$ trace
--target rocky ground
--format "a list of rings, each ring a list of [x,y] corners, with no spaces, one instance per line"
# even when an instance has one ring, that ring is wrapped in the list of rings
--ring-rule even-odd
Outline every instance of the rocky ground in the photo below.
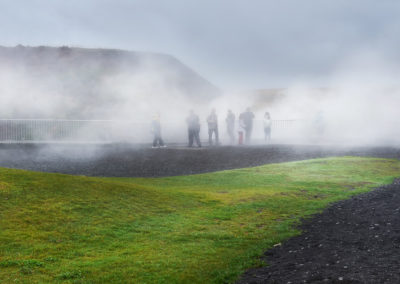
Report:
[[[391,185],[380,188],[368,193],[356,196],[351,199],[336,203],[323,212],[304,222],[300,228],[303,232],[301,235],[294,237],[266,252],[264,258],[268,266],[247,271],[238,283],[377,283],[400,283],[400,179]]]
[[[76,144],[0,144],[0,167],[6,167],[48,172],[54,172],[79,175],[121,177],[153,177],[191,174],[254,166],[270,163],[274,163],[308,159],[321,157],[351,155],[360,156],[368,156],[390,158],[400,158],[400,148],[386,147],[363,147],[353,148],[318,146],[292,145],[245,146],[237,147],[228,146],[216,147],[190,148],[179,146],[153,149],[149,146],[141,145],[118,144],[100,145]]]

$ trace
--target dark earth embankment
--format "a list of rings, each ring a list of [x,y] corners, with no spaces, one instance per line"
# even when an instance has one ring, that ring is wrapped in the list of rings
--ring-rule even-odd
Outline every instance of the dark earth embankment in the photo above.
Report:
[[[94,145],[72,144],[54,144],[50,145],[36,144],[0,144],[0,166],[14,168],[48,172],[54,172],[79,175],[119,177],[151,177],[184,175],[255,166],[264,164],[284,162],[324,157],[349,155],[356,156],[364,156],[388,158],[400,158],[400,148],[386,147],[361,147],[353,148],[318,146],[292,145],[280,145],[231,147],[231,146],[197,148],[173,147],[158,149],[152,149],[148,147],[125,144]]]
[[[264,259],[270,266],[251,270],[245,273],[238,283],[400,283],[400,180],[396,180],[392,185],[385,186],[368,193],[356,196],[350,199],[336,203],[323,212],[304,222],[300,228],[303,233],[266,252]]]

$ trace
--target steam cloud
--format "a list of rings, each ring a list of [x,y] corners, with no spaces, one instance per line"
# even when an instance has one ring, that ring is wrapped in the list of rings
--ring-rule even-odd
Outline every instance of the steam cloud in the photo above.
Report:
[[[0,110],[3,118],[97,119],[128,121],[112,131],[125,135],[126,139],[133,142],[147,142],[152,139],[149,127],[152,116],[156,113],[160,113],[164,129],[164,136],[168,142],[184,142],[186,138],[185,118],[190,109],[194,109],[200,116],[202,124],[202,139],[206,138],[206,118],[211,108],[216,108],[219,116],[221,137],[225,136],[225,116],[228,109],[232,109],[237,116],[247,107],[251,107],[256,115],[254,138],[256,142],[262,143],[263,132],[261,120],[265,111],[269,111],[275,120],[297,120],[286,129],[273,128],[272,136],[276,143],[368,144],[388,144],[397,145],[400,141],[400,130],[397,126],[399,118],[400,100],[400,89],[397,82],[398,66],[376,52],[362,52],[343,61],[329,78],[329,83],[323,88],[315,88],[312,82],[303,79],[284,89],[260,92],[227,92],[221,94],[204,80],[169,56],[152,56],[146,54],[136,57],[134,61],[124,53],[127,57],[105,50],[101,50],[85,64],[79,64],[79,60],[88,60],[81,54],[84,50],[60,48],[40,48],[32,60],[32,54],[19,57],[20,62],[4,59],[0,68],[0,91],[1,97]],[[85,128],[82,133],[87,136],[91,128]],[[21,53],[22,46],[11,51]],[[73,57],[70,53],[76,53]]]

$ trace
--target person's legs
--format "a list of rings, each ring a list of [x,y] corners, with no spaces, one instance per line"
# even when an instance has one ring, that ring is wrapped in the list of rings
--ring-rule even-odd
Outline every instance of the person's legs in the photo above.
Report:
[[[159,144],[161,147],[165,145],[164,144],[163,140],[161,136],[159,136]]]
[[[239,140],[238,138],[238,143],[239,145],[243,145],[244,143],[243,130],[242,128],[239,132],[238,130]]]
[[[209,141],[209,145],[212,145],[213,144],[212,137],[213,129],[210,129],[209,127],[208,131]]]
[[[233,144],[234,144],[235,140],[233,128],[229,127],[227,133],[228,131],[228,135],[230,139],[230,143]]]
[[[249,144],[250,140],[250,129],[245,129],[245,144]]]
[[[161,136],[162,135],[156,134],[155,133],[153,143],[153,147],[159,146],[163,146],[163,142]]]
[[[195,135],[194,136],[196,137],[194,137],[199,148],[200,146],[201,148],[201,144],[199,136],[199,131],[195,131]]]
[[[251,140],[252,128],[248,128],[247,130],[246,128],[246,144],[250,144],[251,142]]]
[[[188,132],[189,146],[190,147],[194,146],[193,145],[193,130],[189,129]]]
[[[156,147],[157,143],[157,136],[154,136],[153,143],[153,147]]]
[[[217,127],[214,131],[215,133],[216,145],[220,144],[219,143],[219,136],[218,129]]]
[[[252,135],[252,128],[250,128],[249,135],[249,145],[251,143]]]

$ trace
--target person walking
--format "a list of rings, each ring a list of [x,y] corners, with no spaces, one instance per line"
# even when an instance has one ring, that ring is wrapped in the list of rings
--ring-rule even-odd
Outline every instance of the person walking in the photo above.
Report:
[[[250,144],[254,117],[255,117],[253,112],[251,112],[250,108],[247,108],[246,111],[240,114],[239,119],[240,123],[243,128],[245,132],[245,142],[246,144]]]
[[[153,148],[160,147],[166,147],[163,140],[161,136],[161,129],[160,116],[159,114],[155,114],[152,121],[152,132],[154,136],[152,149]]]
[[[191,110],[188,117],[187,116],[186,122],[188,126],[188,133],[189,147],[193,147],[193,142],[195,141],[198,147],[201,147],[201,144],[199,136],[200,130],[200,124],[199,117],[195,114],[193,110]]]
[[[266,112],[263,119],[264,132],[265,136],[265,140],[268,144],[271,140],[271,130],[272,122],[271,117],[269,113],[270,112]]]
[[[231,144],[234,144],[235,138],[234,132],[235,124],[235,116],[232,111],[232,110],[229,109],[227,115],[226,120],[225,118],[227,129],[227,131],[230,141]]]
[[[213,108],[210,114],[207,118],[208,129],[209,141],[209,145],[213,146],[213,139],[212,137],[214,133],[215,139],[215,145],[219,145],[219,141],[218,124],[218,119],[216,114],[216,110]]]

